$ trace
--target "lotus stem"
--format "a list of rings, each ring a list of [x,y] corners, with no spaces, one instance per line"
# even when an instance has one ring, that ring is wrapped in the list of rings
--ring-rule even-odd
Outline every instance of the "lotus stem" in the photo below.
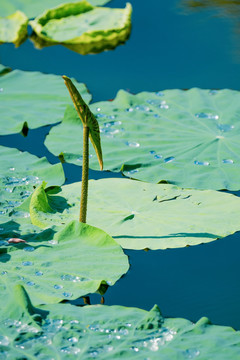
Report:
[[[88,183],[89,163],[89,127],[85,125],[83,127],[83,152],[82,173],[82,180],[81,197],[80,210],[80,214],[79,221],[83,223],[86,223],[87,209],[88,187]]]

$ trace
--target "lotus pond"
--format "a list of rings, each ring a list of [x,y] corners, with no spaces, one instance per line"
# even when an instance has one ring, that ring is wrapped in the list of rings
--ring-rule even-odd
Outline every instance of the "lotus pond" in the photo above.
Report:
[[[240,60],[238,44],[240,1],[180,0],[165,2],[134,0],[129,5],[120,0],[69,1],[63,5],[57,0],[46,1],[0,0],[0,105],[1,120],[0,143],[0,290],[0,359],[219,359],[240,359],[240,288],[239,281],[240,221],[240,124]],[[82,172],[87,158],[89,166],[87,222],[79,222]],[[84,122],[87,117],[93,122],[88,123],[90,142],[88,156],[84,152]],[[69,76],[83,100],[70,90],[72,101],[61,75]],[[99,170],[103,156],[103,171]]]

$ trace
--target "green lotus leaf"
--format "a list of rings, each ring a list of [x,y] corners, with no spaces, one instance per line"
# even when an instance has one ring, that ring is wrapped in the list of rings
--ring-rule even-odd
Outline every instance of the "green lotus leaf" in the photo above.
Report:
[[[22,152],[16,149],[0,146],[0,166],[1,170],[0,181],[0,221],[3,222],[10,220],[10,217],[15,220],[22,217],[29,217],[28,209],[22,209],[18,208],[22,202],[26,200],[36,187],[44,180],[48,183],[48,186],[55,185],[62,185],[65,180],[63,169],[61,164],[50,165],[45,157],[39,158],[26,152]]]
[[[2,90],[0,94],[1,99],[0,103],[1,121],[1,127],[0,134],[3,135],[20,132],[24,128],[34,128],[55,123],[62,120],[63,114],[67,105],[72,103],[66,88],[65,88],[61,77],[56,75],[48,75],[37,72],[27,72],[16,70],[0,77],[0,87]],[[75,83],[85,101],[89,103],[91,96],[88,92],[84,84]]]
[[[129,37],[131,26],[131,16],[132,8],[130,4],[127,4],[125,9],[117,9],[102,7],[94,7],[85,0],[79,2],[63,4],[56,8],[48,10],[34,20],[30,22],[31,26],[38,37],[49,43],[57,44],[57,43],[73,45],[80,45],[80,49],[73,49],[79,52],[86,53],[106,48],[115,47],[120,43],[125,41]],[[39,42],[35,37],[34,42]]]
[[[28,358],[55,359],[72,359],[79,358],[88,360],[92,358],[105,359],[147,359],[176,360],[197,359],[202,360],[207,359],[230,360],[239,358],[240,344],[240,332],[229,327],[212,325],[207,318],[202,318],[195,324],[185,319],[179,318],[164,318],[156,304],[150,311],[120,306],[113,306],[97,305],[81,307],[75,307],[69,304],[57,304],[34,307],[27,293],[23,287],[18,286],[7,298],[9,299],[5,306],[5,310],[1,315],[1,352],[3,356],[18,359]],[[13,303],[15,309],[14,314],[12,308]]]
[[[15,246],[7,246],[4,252],[0,253],[0,273],[5,274],[0,278],[0,282],[2,281],[13,284],[26,285],[35,304],[46,303],[55,303],[65,299],[75,299],[84,295],[98,291],[102,291],[103,286],[105,291],[108,285],[113,285],[123,274],[127,272],[129,266],[127,257],[123,252],[121,248],[110,236],[100,229],[76,221],[72,221],[59,232],[46,231],[34,236],[28,238],[28,243]]]
[[[0,17],[0,43],[11,43],[11,42],[16,44],[16,46],[20,45],[26,38],[28,34],[27,33],[28,18],[27,18],[25,14],[20,11],[16,11],[15,13],[6,17]]]
[[[0,12],[1,16],[5,16],[10,15],[16,11],[16,10],[20,10],[26,14],[29,18],[33,18],[37,16],[47,9],[61,5],[63,3],[59,0],[44,0],[40,1],[18,0],[1,0],[0,5]],[[111,0],[89,0],[90,3],[94,6],[100,6],[105,4]],[[65,3],[72,3],[80,1],[78,0],[72,0],[70,1],[66,0]]]
[[[229,90],[211,91],[194,88],[188,91],[178,90],[168,90],[156,93],[145,92],[133,95],[120,90],[114,101],[101,102],[91,105],[91,110],[97,117],[100,127],[105,170],[118,171],[122,170],[124,175],[140,180],[157,183],[162,181],[166,181],[186,188],[211,189],[223,189],[236,190],[240,189],[239,175],[240,169],[240,125],[239,121],[240,111],[240,92]],[[80,165],[78,149],[83,147],[79,143],[81,128],[77,125],[76,116],[69,110],[62,124],[51,130],[50,134],[47,138],[46,144],[50,151],[55,154],[64,153],[65,161]],[[94,169],[98,168],[96,157],[90,147],[91,154],[90,167]]]
[[[157,249],[176,248],[210,242],[233,233],[239,230],[240,199],[234,195],[210,190],[200,190],[184,189],[168,184],[153,184],[140,182],[127,179],[102,179],[89,181],[88,216],[88,223],[101,228],[112,236],[123,248],[132,249],[142,249],[146,248]],[[71,219],[78,219],[81,183],[75,183],[61,187],[45,189],[41,184],[32,195],[30,207],[31,219],[34,224],[43,228],[54,226],[61,227]],[[61,204],[65,202],[69,206],[65,209]]]

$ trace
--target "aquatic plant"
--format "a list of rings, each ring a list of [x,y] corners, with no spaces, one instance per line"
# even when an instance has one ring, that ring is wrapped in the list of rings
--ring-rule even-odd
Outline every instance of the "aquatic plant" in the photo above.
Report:
[[[86,222],[87,208],[88,186],[89,162],[89,137],[91,141],[96,152],[101,171],[103,168],[103,164],[101,144],[100,136],[100,132],[98,122],[86,103],[84,101],[77,89],[72,82],[67,76],[62,76],[68,89],[76,110],[82,122],[83,128],[83,152],[82,175],[82,184],[81,195],[80,212],[79,221],[84,223]]]

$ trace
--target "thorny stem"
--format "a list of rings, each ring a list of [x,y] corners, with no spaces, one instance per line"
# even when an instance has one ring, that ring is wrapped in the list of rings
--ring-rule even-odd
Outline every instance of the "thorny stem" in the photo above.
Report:
[[[83,152],[82,173],[82,180],[81,197],[80,210],[80,214],[79,221],[83,223],[86,223],[87,209],[88,186],[88,182],[89,164],[89,127],[85,125],[83,127]]]

